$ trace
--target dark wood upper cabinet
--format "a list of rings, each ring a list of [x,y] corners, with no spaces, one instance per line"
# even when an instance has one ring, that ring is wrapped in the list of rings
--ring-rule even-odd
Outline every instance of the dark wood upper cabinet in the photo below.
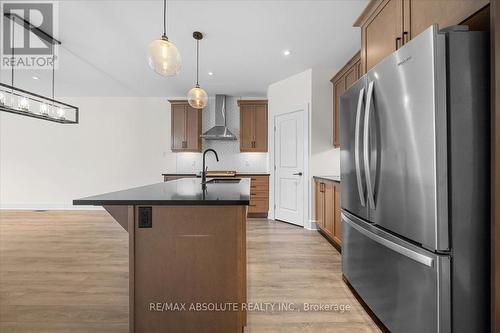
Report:
[[[173,152],[202,152],[202,147],[201,133],[202,129],[202,110],[193,108],[184,100],[170,100],[171,106],[171,148]]]
[[[251,151],[253,148],[253,144],[255,132],[255,119],[253,110],[253,106],[247,105],[240,105],[240,151]]]
[[[453,25],[460,24],[467,20],[470,16],[489,4],[489,0],[459,0],[447,1],[413,0],[404,0],[404,31],[408,32],[410,39],[416,36],[434,23],[438,24],[439,28],[444,28]]]
[[[340,96],[353,84],[359,79],[361,73],[360,70],[360,53],[358,52],[354,57],[350,59],[346,65],[334,76],[331,80],[333,87],[333,144],[336,148],[340,147]]]
[[[268,118],[267,100],[239,100],[238,103],[240,110],[240,152],[268,152]]]
[[[402,45],[403,23],[402,11],[403,9],[403,0],[386,0],[378,6],[377,10],[373,12],[365,23],[362,28],[362,50],[364,62],[362,65],[367,71],[373,67],[383,59]]]
[[[354,25],[361,28],[361,73],[365,73],[387,56],[433,24],[437,24],[441,29],[449,26],[466,23],[469,18],[489,4],[489,0],[371,0]]]

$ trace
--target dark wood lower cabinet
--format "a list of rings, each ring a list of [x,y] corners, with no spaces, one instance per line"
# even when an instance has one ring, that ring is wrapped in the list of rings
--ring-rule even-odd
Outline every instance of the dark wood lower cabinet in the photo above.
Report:
[[[265,218],[268,216],[269,206],[269,176],[264,175],[262,176],[252,176],[251,179],[250,204],[248,208],[248,217],[259,218]]]
[[[322,180],[317,179],[315,182],[315,209],[316,223],[321,233],[340,251],[342,244],[342,234],[340,210],[340,183],[334,181]]]

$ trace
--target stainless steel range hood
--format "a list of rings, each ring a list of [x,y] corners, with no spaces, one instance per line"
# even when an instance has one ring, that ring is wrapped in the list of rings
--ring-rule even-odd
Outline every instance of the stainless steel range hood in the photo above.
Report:
[[[201,135],[202,138],[208,140],[237,140],[237,137],[228,129],[226,119],[226,95],[215,95],[215,126],[210,129]]]

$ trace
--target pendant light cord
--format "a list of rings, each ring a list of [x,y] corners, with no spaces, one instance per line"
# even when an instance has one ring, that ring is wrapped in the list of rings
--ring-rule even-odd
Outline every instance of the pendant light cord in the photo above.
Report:
[[[55,100],[55,46],[56,45],[52,44],[52,99]]]
[[[15,45],[15,36],[14,19],[12,19],[12,35],[11,40],[12,38],[11,55],[11,86],[14,87],[14,67]]]
[[[163,2],[163,21],[164,25],[163,34],[165,36],[167,36],[167,26],[166,22],[167,10],[167,1],[165,0]]]
[[[197,63],[196,80],[196,85],[198,88],[199,84],[199,40],[196,41],[197,57]]]

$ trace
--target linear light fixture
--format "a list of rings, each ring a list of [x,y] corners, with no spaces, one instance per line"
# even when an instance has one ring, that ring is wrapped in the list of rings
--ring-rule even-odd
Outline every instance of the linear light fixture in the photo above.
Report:
[[[0,111],[41,119],[64,124],[77,124],[79,121],[79,109],[77,107],[42,96],[8,85],[0,83]]]
[[[54,49],[55,45],[59,45],[62,43],[40,29],[16,14],[8,13],[4,13],[5,17],[15,23],[20,24],[23,28],[32,32],[37,36],[46,42],[52,45],[52,98],[45,97],[28,91],[14,87],[14,64],[12,64],[12,80],[11,85],[0,83],[0,111],[21,115],[63,124],[79,124],[79,108],[59,101],[55,100],[54,96],[55,88],[54,80],[55,76],[55,69],[54,65],[55,61]],[[14,47],[12,47],[12,58],[14,58]]]

